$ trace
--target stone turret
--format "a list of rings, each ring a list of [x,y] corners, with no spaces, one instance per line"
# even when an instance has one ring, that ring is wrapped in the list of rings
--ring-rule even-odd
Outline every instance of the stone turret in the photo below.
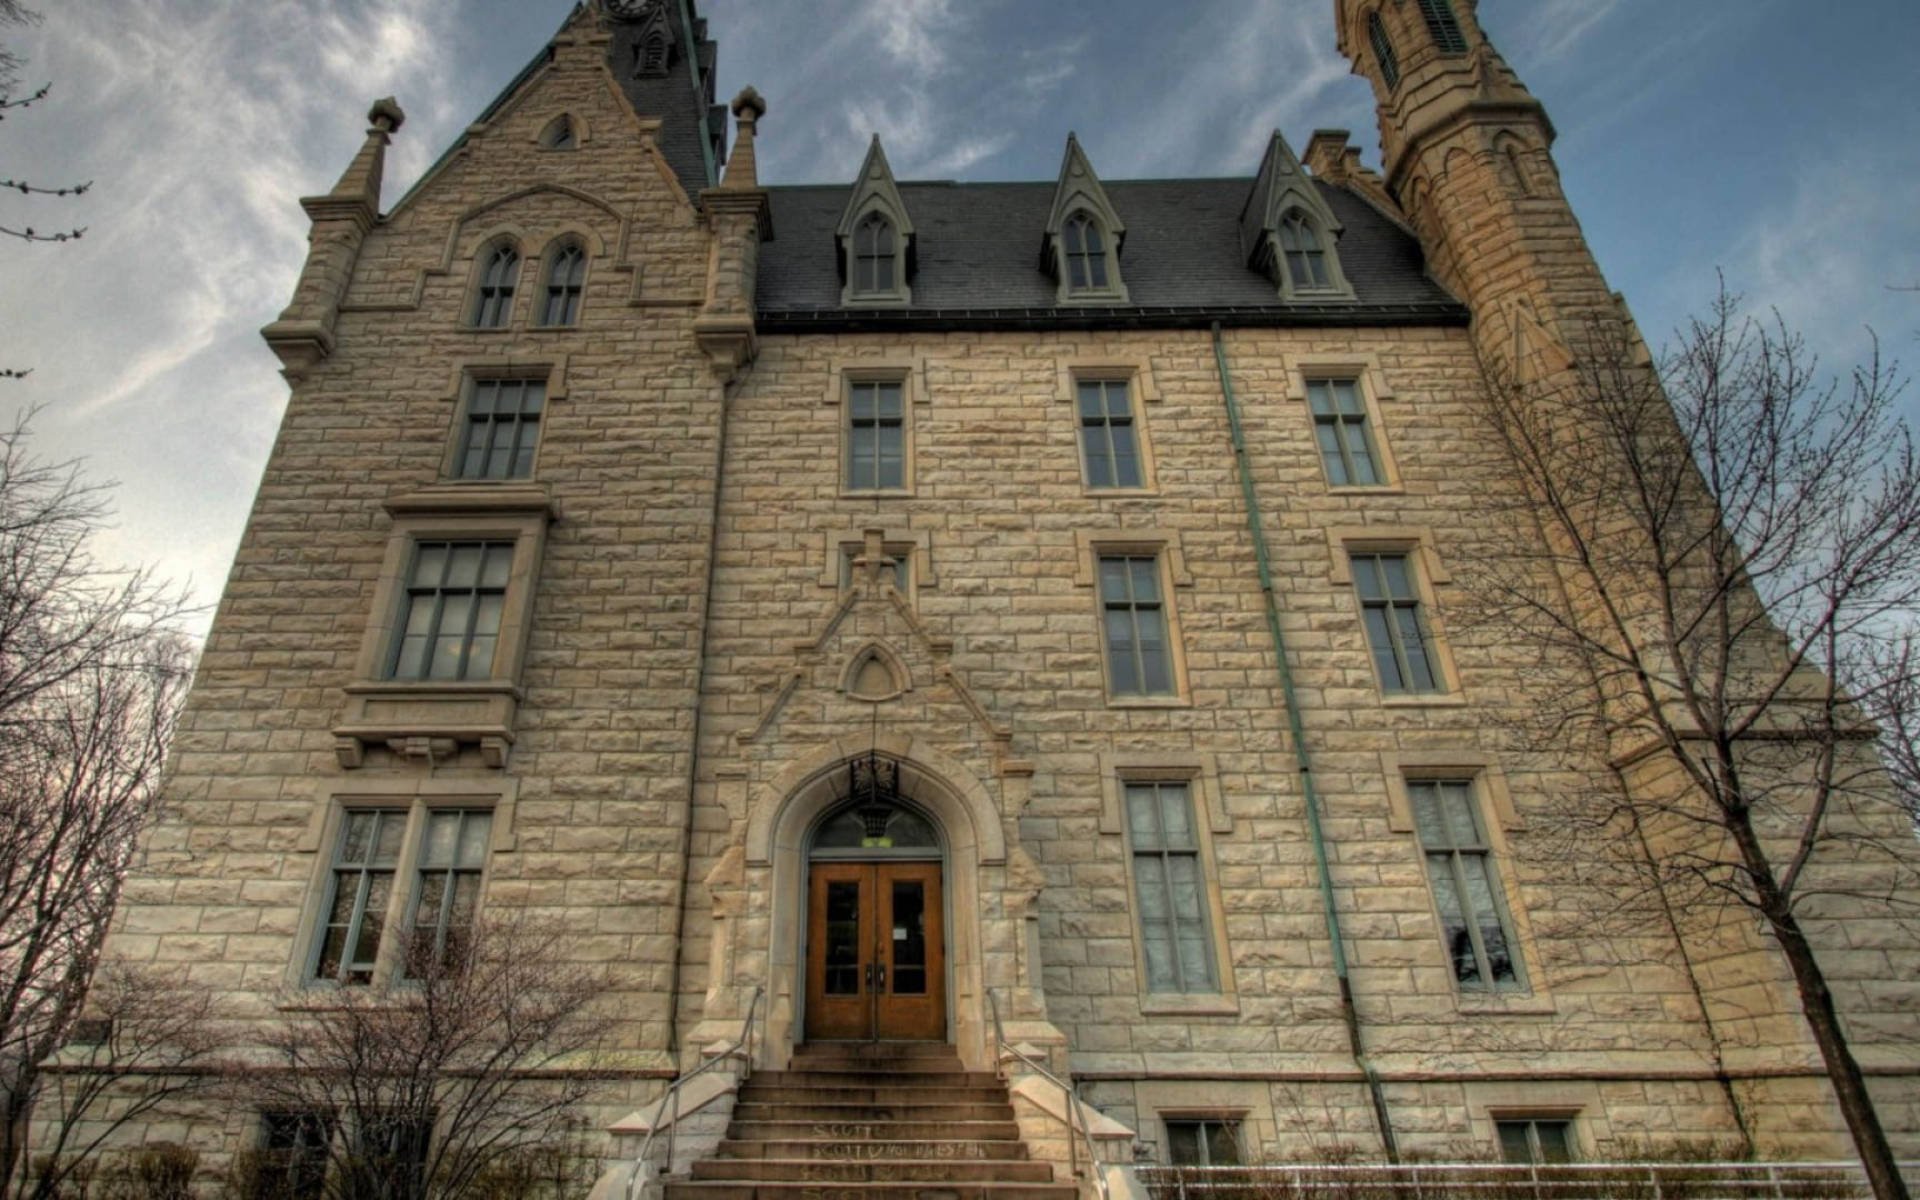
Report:
[[[366,235],[378,219],[386,147],[405,120],[405,113],[391,96],[373,104],[364,143],[334,188],[325,195],[302,198],[300,202],[312,221],[309,254],[289,306],[261,333],[282,362],[284,374],[293,382],[332,353],[339,307]]]
[[[737,124],[735,145],[720,186],[703,190],[699,198],[714,240],[705,299],[694,327],[695,337],[721,379],[731,379],[738,369],[753,358],[757,344],[754,319],[759,243],[773,237],[768,193],[757,180],[756,146],[757,122],[766,112],[766,103],[752,87],[742,89],[731,105]]]
[[[1384,165],[1384,187],[1421,238],[1434,274],[1473,308],[1478,349],[1492,363],[1510,362],[1523,341],[1551,360],[1567,360],[1589,320],[1622,316],[1560,187],[1551,148],[1556,132],[1542,104],[1530,94],[1478,25],[1474,0],[1335,0],[1340,49],[1375,89]],[[1308,158],[1322,174],[1336,148],[1330,144]]]

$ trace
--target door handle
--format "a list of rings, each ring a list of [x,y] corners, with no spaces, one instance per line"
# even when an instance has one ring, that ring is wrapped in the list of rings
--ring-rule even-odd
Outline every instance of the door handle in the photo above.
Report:
[[[877,978],[877,986],[873,989],[880,994],[885,994],[887,970],[885,963],[877,963],[872,965]]]

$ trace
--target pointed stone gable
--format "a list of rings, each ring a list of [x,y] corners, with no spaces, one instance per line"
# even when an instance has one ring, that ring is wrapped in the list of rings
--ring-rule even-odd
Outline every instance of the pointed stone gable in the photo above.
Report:
[[[1045,231],[1049,259],[1052,242],[1060,233],[1064,221],[1076,210],[1085,209],[1101,221],[1103,228],[1111,237],[1117,254],[1124,240],[1125,226],[1093,169],[1075,134],[1070,131]]]
[[[914,228],[906,205],[897,187],[879,136],[874,134],[837,229],[837,236],[843,240],[850,237],[859,220],[868,212],[879,208],[893,221],[897,232],[911,244]]]
[[[1340,266],[1336,243],[1343,228],[1317,185],[1277,128],[1273,134],[1240,220],[1241,245],[1249,265],[1272,276],[1284,299],[1293,299],[1296,288],[1289,276],[1280,241],[1282,224],[1290,213],[1300,213],[1319,237],[1330,285],[1311,289],[1337,299],[1353,299],[1353,293]]]

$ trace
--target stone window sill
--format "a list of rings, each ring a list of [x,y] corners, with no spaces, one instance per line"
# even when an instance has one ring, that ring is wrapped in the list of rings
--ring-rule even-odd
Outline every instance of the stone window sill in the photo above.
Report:
[[[433,759],[452,756],[463,745],[477,745],[487,766],[503,768],[512,743],[520,689],[511,682],[493,680],[473,682],[364,681],[346,687],[347,703],[334,729],[336,755],[344,769],[356,769],[362,764],[367,746],[383,744],[401,756]]]
[[[1236,996],[1222,993],[1202,993],[1180,994],[1159,993],[1143,995],[1140,1010],[1143,1016],[1168,1015],[1199,1016],[1237,1016],[1241,1012]]]

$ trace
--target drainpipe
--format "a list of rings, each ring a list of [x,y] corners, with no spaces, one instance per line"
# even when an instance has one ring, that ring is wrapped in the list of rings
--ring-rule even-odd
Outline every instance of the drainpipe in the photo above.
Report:
[[[1284,639],[1274,588],[1266,539],[1219,321],[1211,324],[1212,344],[1250,533],[1256,553],[1259,582],[1298,771],[1341,1004],[1352,1056],[1365,1079],[1385,1153],[1390,1162],[1398,1162],[1398,1152],[1384,1093],[1378,1074],[1367,1058],[1353,992],[1320,817],[1320,806]]]

